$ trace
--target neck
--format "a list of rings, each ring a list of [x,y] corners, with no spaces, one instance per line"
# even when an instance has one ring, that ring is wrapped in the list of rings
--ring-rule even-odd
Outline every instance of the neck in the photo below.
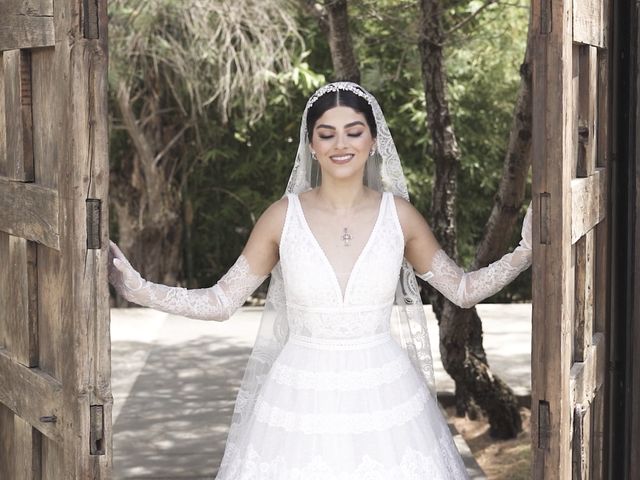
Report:
[[[339,212],[352,209],[361,203],[366,194],[365,187],[362,182],[362,178],[338,180],[326,176],[317,190],[317,194],[322,202]]]

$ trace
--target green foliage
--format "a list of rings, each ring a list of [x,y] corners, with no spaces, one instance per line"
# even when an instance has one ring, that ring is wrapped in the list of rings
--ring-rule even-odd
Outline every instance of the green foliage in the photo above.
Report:
[[[254,221],[269,204],[282,196],[297,148],[301,114],[308,95],[332,75],[332,65],[326,38],[316,19],[298,9],[297,28],[305,49],[295,54],[290,67],[272,75],[261,116],[249,120],[238,110],[228,116],[228,123],[204,131],[203,145],[209,146],[199,152],[183,195],[192,202],[195,214],[190,248],[195,259],[194,274],[197,285],[206,286],[215,282],[235,260],[247,239]],[[528,17],[528,2],[523,0],[491,5],[450,35],[446,48],[451,107],[462,155],[462,166],[459,176],[458,228],[462,264],[469,265],[489,214],[500,177],[519,80],[519,67],[524,55]],[[413,203],[424,213],[428,214],[433,183],[433,163],[428,154],[425,104],[417,43],[418,6],[416,0],[363,0],[350,3],[350,26],[362,75],[362,84],[378,98],[388,121],[404,166]],[[450,1],[445,20],[445,28],[452,29],[486,2],[472,1]],[[497,298],[502,301],[527,299],[529,288],[524,278]],[[518,230],[512,239],[515,246],[519,238]]]
[[[270,204],[282,197],[295,155],[298,143],[301,114],[308,96],[326,81],[324,76],[312,70],[307,62],[308,53],[304,52],[293,69],[278,76],[268,96],[266,110],[259,122],[248,122],[240,118],[231,118],[225,136],[219,139],[218,147],[207,152],[203,161],[198,164],[185,189],[185,193],[193,202],[195,215],[193,225],[193,249],[195,257],[201,259],[194,272],[197,285],[212,285],[231,266],[240,253],[257,218]]]

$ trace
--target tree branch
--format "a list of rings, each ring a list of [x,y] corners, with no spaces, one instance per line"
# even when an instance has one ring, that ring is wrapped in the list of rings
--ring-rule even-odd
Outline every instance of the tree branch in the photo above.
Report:
[[[491,5],[499,3],[499,0],[487,0],[486,3],[481,6],[475,11],[466,17],[461,21],[445,32],[445,37],[447,37],[456,31],[463,27],[480,14],[480,13]]]
[[[131,105],[129,89],[124,81],[119,81],[116,96],[118,106],[122,117],[123,123],[128,132],[131,139],[145,169],[152,168],[154,156],[153,151],[144,133],[139,126]]]

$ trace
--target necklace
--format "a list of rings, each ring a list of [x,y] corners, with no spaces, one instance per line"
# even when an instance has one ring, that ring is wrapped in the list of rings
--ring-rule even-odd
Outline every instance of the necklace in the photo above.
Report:
[[[353,237],[352,236],[348,231],[348,227],[344,227],[343,233],[341,236],[342,241],[344,246],[349,246],[351,241]]]

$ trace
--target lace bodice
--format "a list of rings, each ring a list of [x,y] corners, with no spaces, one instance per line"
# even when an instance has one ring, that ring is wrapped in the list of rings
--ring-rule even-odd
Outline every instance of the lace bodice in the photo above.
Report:
[[[364,246],[357,256],[350,273],[345,273],[348,279],[343,293],[336,271],[344,270],[341,266],[333,266],[312,232],[306,220],[298,196],[293,194],[288,196],[289,203],[280,244],[280,260],[283,276],[290,332],[294,334],[325,338],[358,337],[388,331],[390,315],[403,257],[404,244],[392,194],[383,193],[376,221]]]
[[[360,250],[343,251],[332,258],[343,259],[344,265],[333,265],[310,228],[297,195],[289,194],[287,211],[279,248],[280,262],[284,280],[284,288],[270,289],[268,300],[275,304],[286,304],[289,330],[293,334],[314,336],[320,338],[344,338],[364,336],[388,330],[390,314],[403,260],[404,240],[392,194],[386,191],[382,196],[377,217],[369,235],[359,232],[366,240]],[[202,289],[187,289],[156,284],[142,278],[112,241],[110,248],[109,279],[119,293],[130,301],[172,313],[206,320],[226,320],[267,277],[254,274],[246,258],[242,255],[216,285]],[[516,249],[488,266],[472,272],[465,272],[442,250],[438,250],[431,261],[431,270],[418,276],[427,281],[450,300],[463,308],[468,308],[499,291],[531,265],[531,207],[522,226],[522,240]]]

